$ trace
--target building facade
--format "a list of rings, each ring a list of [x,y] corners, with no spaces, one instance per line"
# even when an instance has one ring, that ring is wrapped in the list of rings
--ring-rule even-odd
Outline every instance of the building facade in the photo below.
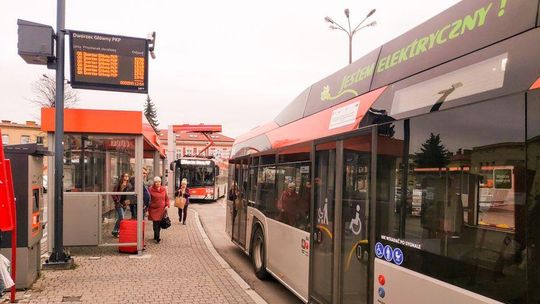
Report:
[[[2,134],[2,141],[4,145],[24,144],[33,143],[44,144],[42,145],[46,146],[47,137],[45,132],[41,131],[41,126],[34,121],[28,121],[24,124],[17,123],[7,120],[2,120],[0,123],[0,127]]]
[[[203,134],[192,132],[184,133],[175,134],[176,138],[176,152],[175,159],[186,156],[198,156],[210,142]],[[219,133],[215,133],[209,135],[213,142],[213,145],[203,152],[200,156],[212,156],[218,159],[229,159],[231,149],[234,139]],[[166,147],[168,147],[167,130],[160,130],[160,142]]]

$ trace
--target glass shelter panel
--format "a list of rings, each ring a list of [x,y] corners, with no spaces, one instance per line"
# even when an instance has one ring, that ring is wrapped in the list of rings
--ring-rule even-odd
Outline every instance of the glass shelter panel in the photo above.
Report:
[[[118,243],[120,239],[124,242],[127,240],[131,242],[136,242],[136,207],[137,195],[99,195],[101,230],[100,243],[105,244],[109,244]],[[122,232],[120,225],[123,220],[126,223],[122,224],[129,228]],[[124,233],[124,235],[120,236],[120,232]]]
[[[65,243],[72,246],[85,245],[94,245],[106,243],[118,243],[120,232],[120,221],[124,219],[135,219],[137,212],[137,200],[135,194],[135,136],[119,136],[76,134],[67,134],[64,138],[65,145],[63,174],[65,196],[64,213],[67,220],[65,227],[77,227],[64,230]],[[133,234],[133,242],[136,242],[136,221],[132,221]],[[108,192],[120,192],[131,193],[124,195],[118,195],[104,194]],[[79,219],[72,222],[68,219]],[[124,237],[128,236],[124,232]]]
[[[83,135],[73,134],[69,134],[64,137],[65,145],[64,156],[65,154],[64,167],[64,191],[69,192],[113,192],[122,174],[126,173],[132,175],[134,171],[135,162],[134,158],[135,152],[135,138],[126,136]]]

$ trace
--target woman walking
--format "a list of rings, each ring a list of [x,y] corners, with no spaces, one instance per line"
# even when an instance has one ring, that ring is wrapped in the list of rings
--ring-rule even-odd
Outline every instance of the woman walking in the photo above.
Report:
[[[119,230],[120,222],[124,219],[125,215],[125,210],[129,204],[130,205],[131,201],[135,201],[133,196],[129,195],[113,195],[112,197],[115,204],[115,208],[117,215],[117,217],[112,233],[113,236],[119,238]],[[129,183],[130,176],[126,173],[124,173],[121,178],[114,190],[116,192],[134,192],[133,184]]]
[[[148,189],[150,193],[151,198],[150,203],[148,210],[148,216],[149,220],[153,221],[154,239],[156,243],[160,243],[160,229],[161,231],[160,223],[164,216],[166,211],[169,207],[169,200],[166,188],[161,185],[161,178],[157,176],[153,180],[153,185]]]
[[[180,188],[177,190],[176,197],[180,197],[185,199],[185,203],[183,208],[178,208],[178,212],[179,220],[184,226],[186,221],[186,220],[190,194],[189,188],[187,186],[187,179],[183,178],[181,182]]]

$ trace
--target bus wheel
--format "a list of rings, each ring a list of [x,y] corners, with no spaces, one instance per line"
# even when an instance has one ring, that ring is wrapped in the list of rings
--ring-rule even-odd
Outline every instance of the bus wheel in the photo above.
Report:
[[[260,280],[264,280],[268,278],[268,272],[266,271],[265,258],[265,249],[264,236],[260,228],[256,228],[253,238],[251,250],[251,258],[254,269],[255,274]]]

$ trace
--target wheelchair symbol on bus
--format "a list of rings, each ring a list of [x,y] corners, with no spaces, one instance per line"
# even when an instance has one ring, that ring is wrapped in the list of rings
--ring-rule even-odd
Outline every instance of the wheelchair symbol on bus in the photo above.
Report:
[[[352,234],[358,235],[361,233],[362,227],[362,223],[360,217],[360,205],[356,205],[356,214],[355,218],[351,220],[349,227],[349,229],[354,233]],[[356,225],[356,229],[355,227]]]
[[[378,258],[383,258],[384,254],[384,246],[379,242],[377,242],[375,246],[375,253]]]

